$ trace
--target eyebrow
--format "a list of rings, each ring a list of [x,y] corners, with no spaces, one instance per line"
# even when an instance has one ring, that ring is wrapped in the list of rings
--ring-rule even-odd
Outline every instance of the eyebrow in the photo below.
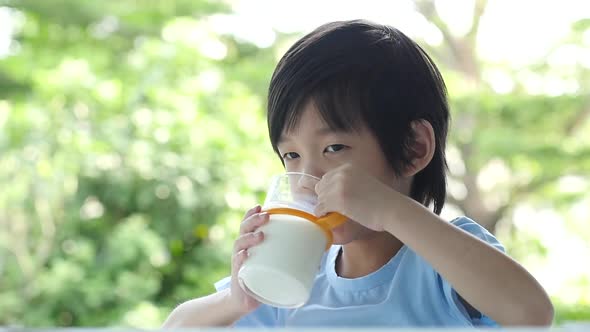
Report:
[[[347,133],[347,131],[345,130],[334,129],[329,127],[322,127],[317,129],[314,133],[314,135],[321,136],[326,136],[330,134],[337,133]],[[291,139],[282,135],[281,135],[277,143],[278,144],[291,141]]]

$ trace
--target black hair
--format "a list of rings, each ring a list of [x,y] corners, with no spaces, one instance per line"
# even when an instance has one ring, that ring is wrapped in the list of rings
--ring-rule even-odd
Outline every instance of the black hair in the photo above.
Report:
[[[426,120],[433,126],[436,146],[433,158],[427,166],[413,177],[410,197],[427,206],[432,204],[435,213],[440,215],[446,196],[446,173],[445,144],[450,118],[444,81],[435,64],[422,48],[400,31],[392,27],[363,20],[333,22],[323,25],[299,40],[289,49],[279,62],[271,79],[268,97],[268,123],[270,139],[274,150],[278,153],[277,144],[283,132],[293,129],[297,124],[306,103],[313,102],[326,124],[336,130],[353,131],[363,124],[375,135],[388,162],[398,176],[411,164],[413,139],[411,123],[416,120]]]

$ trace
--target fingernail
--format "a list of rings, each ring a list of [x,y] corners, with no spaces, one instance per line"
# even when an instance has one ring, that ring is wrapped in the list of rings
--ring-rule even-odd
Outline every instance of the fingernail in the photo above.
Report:
[[[262,231],[258,231],[254,233],[254,236],[259,239],[262,238],[263,234]]]

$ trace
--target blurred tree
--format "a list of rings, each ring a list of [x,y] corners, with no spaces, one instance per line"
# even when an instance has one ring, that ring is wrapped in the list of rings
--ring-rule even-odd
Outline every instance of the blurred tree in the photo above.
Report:
[[[0,325],[21,324],[27,326],[100,326],[109,325],[158,326],[172,307],[188,298],[212,292],[212,283],[227,274],[229,242],[244,210],[259,202],[268,176],[276,162],[267,143],[262,100],[274,57],[270,49],[260,49],[216,32],[209,23],[209,16],[227,10],[217,2],[187,0],[142,2],[134,1],[62,1],[8,1],[1,8],[17,29],[10,54],[0,61],[0,175],[3,189],[0,193]]]
[[[445,70],[450,86],[453,115],[453,126],[451,130],[452,159],[457,157],[461,167],[451,167],[451,180],[465,188],[451,193],[450,202],[490,230],[495,231],[498,221],[505,219],[509,224],[514,207],[524,201],[541,199],[546,202],[571,202],[586,197],[588,190],[578,190],[574,193],[555,191],[556,184],[566,176],[587,177],[590,172],[590,99],[590,71],[578,63],[573,68],[558,68],[542,63],[531,63],[525,68],[511,68],[506,64],[486,63],[477,52],[477,39],[481,20],[488,4],[488,0],[476,0],[473,8],[470,29],[460,36],[453,34],[447,23],[439,16],[434,0],[416,0],[416,9],[439,30],[443,38],[442,46],[428,49]],[[527,93],[526,82],[519,78],[518,71],[532,71],[542,79],[548,80],[556,76],[567,76],[577,84],[577,93],[554,95]],[[514,82],[513,92],[499,97],[493,89],[483,69],[502,69]],[[553,52],[569,44],[582,45],[582,36],[590,27],[587,20],[575,23],[572,27],[572,38],[556,46]]]

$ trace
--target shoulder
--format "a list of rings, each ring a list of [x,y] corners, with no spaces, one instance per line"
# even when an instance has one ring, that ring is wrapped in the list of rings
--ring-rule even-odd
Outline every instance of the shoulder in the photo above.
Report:
[[[479,224],[475,221],[465,216],[454,218],[450,223],[466,232],[471,234],[487,243],[500,250],[505,252],[505,248],[494,235],[485,228]]]
[[[397,279],[405,281],[402,289],[412,289],[412,293],[407,293],[408,305],[422,308],[429,318],[445,324],[471,326],[498,326],[488,317],[483,315],[471,314],[460,299],[459,295],[448,281],[434,269],[432,265],[417,253],[408,248],[405,259],[400,267],[401,276],[397,276]],[[506,251],[503,246],[492,233],[470,218],[463,216],[451,220],[450,224],[480,239],[500,251]]]
[[[476,237],[491,246],[505,253],[505,248],[494,235],[482,226],[473,220],[465,216],[461,216],[452,220],[449,223],[459,229]],[[401,265],[403,273],[408,273],[414,275],[420,274],[429,275],[435,272],[431,265],[422,257],[412,249],[404,246],[407,250],[399,253],[404,257],[401,257]]]

